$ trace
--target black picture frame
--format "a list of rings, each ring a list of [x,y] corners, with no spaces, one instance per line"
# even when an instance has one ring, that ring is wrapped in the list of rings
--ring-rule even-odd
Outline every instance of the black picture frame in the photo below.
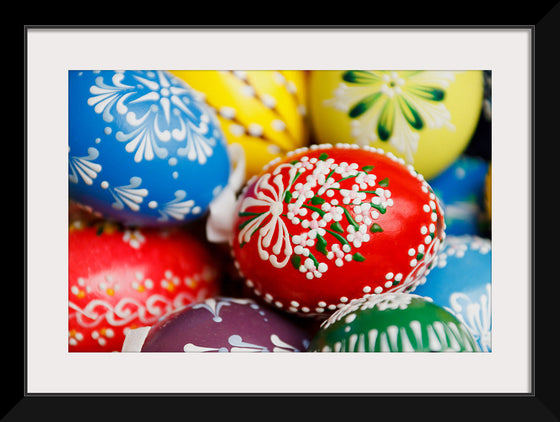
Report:
[[[8,387],[2,398],[1,421],[25,421],[48,417],[79,422],[90,420],[143,420],[186,419],[191,412],[194,416],[199,412],[217,416],[230,415],[242,419],[261,412],[268,416],[307,418],[349,419],[354,416],[391,417],[398,420],[415,420],[422,411],[430,412],[432,420],[493,420],[497,417],[512,420],[556,421],[560,416],[555,384],[558,365],[555,355],[555,338],[551,334],[550,310],[554,308],[555,296],[547,293],[546,286],[536,288],[536,234],[535,204],[537,186],[535,182],[536,156],[535,142],[537,138],[549,138],[554,141],[552,127],[555,121],[553,104],[558,96],[548,81],[554,81],[556,42],[559,38],[560,4],[542,5],[525,19],[536,23],[522,26],[531,28],[533,36],[532,57],[533,90],[532,125],[532,207],[532,245],[531,250],[533,307],[532,394],[456,394],[349,395],[343,394],[198,394],[176,395],[140,394],[28,394],[26,390],[26,364],[25,287],[14,288],[13,295],[25,299],[20,302],[24,304],[21,324],[16,321],[7,328],[6,337],[16,341],[4,344],[9,356],[4,373],[5,383]],[[24,245],[27,233],[26,168],[24,164]],[[24,25],[24,87],[27,65],[25,50],[26,30],[34,26]],[[553,260],[553,255],[539,253],[540,263]],[[24,285],[26,280],[27,255],[24,250]],[[24,112],[24,128],[28,117]],[[103,416],[109,409],[112,416]],[[547,221],[546,217],[539,217],[539,221]],[[27,152],[24,143],[24,159]]]

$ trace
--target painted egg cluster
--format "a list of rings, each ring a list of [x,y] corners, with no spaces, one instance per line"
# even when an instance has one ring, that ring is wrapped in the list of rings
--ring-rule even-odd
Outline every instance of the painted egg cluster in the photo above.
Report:
[[[467,352],[492,352],[491,273],[491,71],[388,70],[169,70],[70,70],[68,76],[68,195],[69,199],[68,264],[68,352]]]

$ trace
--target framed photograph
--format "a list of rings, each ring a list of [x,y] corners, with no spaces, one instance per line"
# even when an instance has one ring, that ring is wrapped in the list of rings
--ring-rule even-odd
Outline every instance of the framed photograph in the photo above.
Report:
[[[26,27],[26,268],[25,268],[25,362],[24,393],[27,398],[77,396],[157,396],[205,397],[302,396],[418,397],[535,397],[533,175],[534,174],[535,26],[510,27],[203,27],[203,26],[149,26],[149,27]],[[68,326],[75,309],[86,315],[85,309],[77,300],[69,307],[69,191],[73,181],[95,174],[95,168],[73,166],[69,143],[71,80],[94,71],[88,93],[99,94],[98,105],[103,99],[103,91],[129,83],[127,71],[141,72],[134,80],[145,87],[158,81],[157,71],[174,73],[190,86],[189,71],[234,71],[234,77],[243,78],[243,71],[292,71],[304,74],[306,83],[313,73],[318,87],[339,86],[345,81],[346,92],[340,93],[339,102],[324,112],[333,125],[325,130],[335,133],[344,123],[333,120],[330,113],[338,107],[350,114],[354,131],[364,130],[359,125],[373,124],[358,119],[371,106],[374,109],[375,91],[349,98],[370,82],[375,90],[382,86],[399,96],[398,85],[424,71],[428,85],[418,82],[410,101],[401,100],[401,123],[414,140],[415,125],[420,126],[422,98],[451,98],[449,78],[459,82],[471,76],[481,79],[479,96],[485,104],[477,113],[470,130],[472,137],[486,107],[488,125],[484,130],[488,149],[474,151],[473,155],[483,156],[491,187],[491,218],[483,229],[491,241],[491,293],[486,314],[492,327],[473,347],[482,353],[122,353],[120,350],[98,353],[96,348],[73,354],[72,348],[84,338],[94,339],[97,347],[115,337],[116,331],[79,334],[70,339]],[[391,121],[378,105],[377,138],[389,145],[391,130],[399,130],[397,117]],[[305,267],[305,262],[279,253],[270,260],[271,249],[264,254],[274,265],[284,261],[297,268]],[[121,201],[121,209],[128,207],[110,179],[99,191],[111,192],[111,206]],[[291,307],[292,311],[307,312],[310,310],[294,300],[284,302],[270,298],[271,307]],[[448,167],[454,159],[448,159],[435,169],[432,161],[422,173],[433,171],[429,183]],[[467,95],[438,109],[469,107]],[[408,277],[385,270],[392,288]],[[136,179],[127,173],[124,162],[119,171],[131,184],[127,187],[136,190]],[[448,109],[431,117],[441,127],[451,123],[445,121]],[[319,312],[347,309],[325,301]],[[161,200],[146,200],[146,211],[157,210]],[[132,107],[130,93],[113,106]],[[410,146],[392,145],[396,152],[415,153]],[[321,268],[320,260],[306,270],[312,276]],[[323,260],[330,265],[335,262],[335,248]],[[425,247],[414,251],[414,259],[422,260]],[[358,262],[362,256],[354,251],[345,253]],[[373,293],[376,286],[360,286],[364,293]],[[127,149],[131,156],[138,151],[139,142]],[[228,110],[219,110],[213,118],[227,116]],[[314,141],[320,145],[323,136],[316,131]],[[207,127],[215,120],[197,120]],[[120,134],[134,141],[132,131]],[[397,69],[378,73],[366,69]],[[261,242],[253,248],[263,256]],[[140,349],[148,331],[141,332]],[[191,346],[203,352],[204,343]],[[129,234],[129,245],[139,239]],[[192,107],[196,99],[191,97],[186,107]],[[243,288],[254,289],[254,283],[246,283]],[[376,88],[374,78],[384,81]],[[451,144],[449,133],[443,137]]]

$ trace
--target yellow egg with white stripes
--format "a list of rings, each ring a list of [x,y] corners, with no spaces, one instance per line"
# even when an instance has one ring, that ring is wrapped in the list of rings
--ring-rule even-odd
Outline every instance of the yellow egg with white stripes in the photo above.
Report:
[[[474,70],[459,71],[447,70],[351,70],[334,71],[327,70],[310,71],[309,88],[309,110],[314,137],[318,143],[344,142],[381,148],[403,159],[428,180],[438,175],[456,160],[469,144],[478,124],[482,108],[484,84],[482,71]]]
[[[203,96],[208,105],[213,108],[228,142],[242,145],[246,155],[246,177],[248,178],[260,172],[263,166],[276,157],[283,157],[286,152],[308,144],[307,95],[307,72],[298,70],[256,70],[240,71],[218,70],[175,70],[170,72],[179,77]]]

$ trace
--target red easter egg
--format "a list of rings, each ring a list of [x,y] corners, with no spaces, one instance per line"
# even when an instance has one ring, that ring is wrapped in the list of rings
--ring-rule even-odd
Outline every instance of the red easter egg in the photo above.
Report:
[[[187,305],[217,295],[219,287],[220,268],[213,259],[208,245],[192,234],[181,228],[159,229],[140,229],[126,228],[105,222],[92,225],[79,225],[74,220],[69,229],[69,297],[68,301],[69,337],[68,351],[73,352],[107,352],[120,351],[127,332],[133,328],[152,325],[162,316]]]
[[[410,291],[427,272],[445,235],[443,212],[438,199],[424,178],[402,160],[379,149],[346,144],[316,145],[294,151],[282,160],[272,161],[260,174],[248,182],[238,201],[231,247],[234,262],[246,284],[255,294],[276,307],[303,315],[328,314],[353,299],[373,294]]]

